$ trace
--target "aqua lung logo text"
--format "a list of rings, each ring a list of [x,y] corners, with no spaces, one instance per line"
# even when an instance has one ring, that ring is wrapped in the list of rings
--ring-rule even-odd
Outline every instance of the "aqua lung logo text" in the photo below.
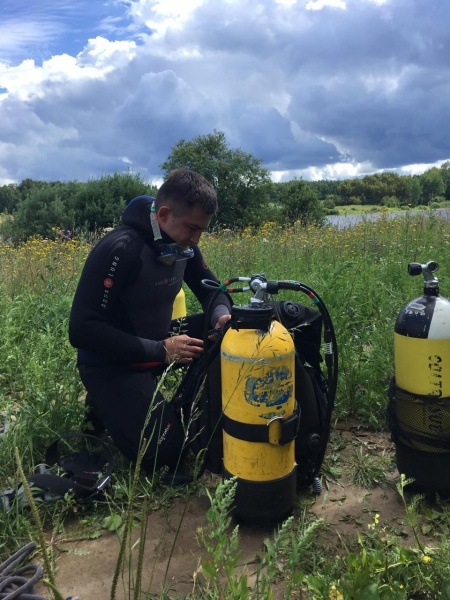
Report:
[[[425,306],[421,304],[412,302],[406,307],[405,312],[408,315],[420,315],[420,316],[425,314]]]
[[[174,276],[173,277],[165,278],[155,283],[155,287],[159,287],[165,285],[171,286],[178,282],[180,279],[180,277]]]
[[[107,276],[103,279],[103,288],[104,288],[102,297],[101,308],[106,309],[108,304],[110,291],[114,285],[114,278],[120,258],[118,256],[114,256],[111,264],[108,270]]]
[[[157,443],[160,445],[164,442],[169,432],[172,427],[172,424],[169,422],[166,427],[159,439]]]

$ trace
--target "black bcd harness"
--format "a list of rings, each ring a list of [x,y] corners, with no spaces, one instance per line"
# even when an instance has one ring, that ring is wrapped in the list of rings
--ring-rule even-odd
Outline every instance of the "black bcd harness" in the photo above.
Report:
[[[45,462],[37,466],[34,474],[26,479],[34,498],[41,501],[50,502],[62,497],[69,493],[78,501],[83,502],[100,497],[109,484],[114,467],[114,458],[111,450],[107,442],[95,436],[79,432],[69,432],[62,435],[46,449]],[[16,501],[23,506],[28,506],[24,486],[20,485],[16,490],[12,489],[0,492],[0,508],[8,512]]]

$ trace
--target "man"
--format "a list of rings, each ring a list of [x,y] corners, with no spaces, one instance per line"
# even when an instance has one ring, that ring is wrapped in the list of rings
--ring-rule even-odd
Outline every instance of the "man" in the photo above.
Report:
[[[186,443],[182,421],[175,406],[165,400],[157,389],[155,379],[170,364],[188,365],[203,354],[204,314],[186,317],[186,332],[173,331],[174,324],[171,319],[173,304],[184,280],[199,300],[205,313],[211,316],[206,328],[221,328],[230,317],[230,302],[224,293],[213,293],[202,285],[203,278],[217,280],[206,264],[198,246],[201,235],[207,228],[218,207],[215,190],[203,176],[191,171],[181,169],[171,172],[155,197],[141,196],[131,201],[123,212],[121,224],[106,235],[92,250],[87,259],[74,297],[69,326],[69,340],[78,350],[78,365],[80,376],[87,391],[87,403],[93,422],[105,428],[121,452],[131,460],[136,460],[144,437],[147,445],[142,465],[149,474],[165,465],[173,473],[182,461]]]

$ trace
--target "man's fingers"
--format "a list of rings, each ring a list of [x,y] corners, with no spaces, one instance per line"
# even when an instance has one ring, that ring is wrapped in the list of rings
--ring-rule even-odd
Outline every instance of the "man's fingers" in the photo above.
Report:
[[[167,354],[166,361],[169,363],[173,361],[185,363],[189,363],[194,359],[199,357],[203,351],[203,340],[195,338],[191,338],[186,335],[181,335],[179,336],[173,336],[167,340],[165,345]]]

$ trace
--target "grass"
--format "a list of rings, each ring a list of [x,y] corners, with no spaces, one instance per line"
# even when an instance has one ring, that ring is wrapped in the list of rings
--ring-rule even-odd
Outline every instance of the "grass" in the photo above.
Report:
[[[379,205],[373,204],[375,205],[345,205],[336,207],[338,214],[343,216],[348,215],[364,215],[372,213],[385,213],[398,212],[404,210],[415,210],[408,207],[390,207]]]
[[[397,206],[390,207],[377,204],[367,205],[355,204],[353,205],[347,205],[337,206],[335,209],[338,215],[346,216],[349,215],[353,216],[356,215],[365,215],[373,213],[396,213],[404,211],[428,211],[429,209],[427,205],[411,206]],[[445,202],[437,203],[434,208],[448,208],[448,203],[446,200]]]
[[[350,480],[356,485],[365,488],[370,489],[376,486],[386,484],[386,473],[389,472],[389,457],[383,455],[371,454],[367,447],[360,445],[353,458],[353,462],[350,466]]]
[[[269,223],[256,232],[249,230],[237,236],[229,232],[203,236],[201,246],[209,264],[221,280],[263,272],[271,279],[291,279],[303,282],[318,292],[332,316],[339,346],[340,370],[334,421],[355,417],[366,427],[378,432],[386,429],[385,416],[388,383],[394,372],[393,334],[396,317],[405,304],[422,294],[422,280],[407,275],[407,263],[435,260],[440,264],[439,276],[442,295],[450,296],[450,223],[429,212],[405,215],[400,219],[379,218],[376,222],[365,222],[350,229],[314,228],[302,229],[295,224],[285,229]],[[79,429],[83,413],[83,389],[76,372],[75,353],[67,341],[67,327],[70,304],[90,244],[79,241],[65,242],[35,238],[18,248],[0,245],[0,415],[6,415],[11,426],[0,440],[0,489],[18,487],[17,462],[29,474],[43,459],[45,449],[60,433]],[[337,556],[329,556],[308,535],[308,527],[321,528],[322,524],[296,519],[269,539],[262,555],[258,586],[249,591],[248,581],[233,575],[239,554],[239,535],[229,537],[226,504],[230,489],[211,491],[210,529],[200,534],[199,542],[210,555],[210,563],[204,563],[194,598],[269,598],[275,581],[283,580],[291,598],[450,598],[450,574],[449,513],[445,504],[436,509],[437,516],[419,499],[410,510],[401,485],[398,493],[405,501],[405,518],[415,520],[418,536],[431,528],[436,535],[433,551],[418,544],[406,549],[390,541],[388,533],[380,522],[349,546],[343,546]],[[79,507],[68,498],[40,508],[41,527],[58,535],[73,517],[92,525],[91,534],[99,532],[101,523],[121,535],[137,522],[132,516],[171,503],[177,492],[139,476],[134,482],[127,465],[119,463],[108,502]],[[18,509],[8,514],[0,513],[0,561],[34,536],[35,528],[31,515]],[[356,483],[368,487],[382,482],[385,463],[362,447],[350,468]],[[198,309],[195,298],[186,290],[188,312]],[[301,293],[294,298],[290,298],[309,305],[309,299]],[[249,299],[243,294],[233,297],[236,303],[245,303]],[[215,551],[227,540],[228,545],[219,555]],[[432,526],[439,516],[440,528]]]

